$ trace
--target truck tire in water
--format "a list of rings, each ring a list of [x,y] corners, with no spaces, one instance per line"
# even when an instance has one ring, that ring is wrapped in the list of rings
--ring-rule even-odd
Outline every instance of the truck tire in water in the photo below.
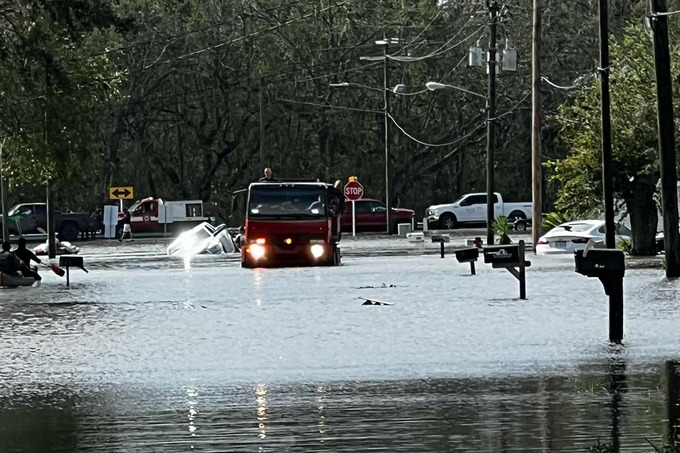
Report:
[[[73,241],[77,239],[80,231],[77,225],[73,222],[66,222],[61,225],[59,232],[59,236],[60,240]]]
[[[524,220],[526,219],[526,215],[521,211],[513,211],[508,216],[508,220],[512,221],[515,220],[520,220],[518,219]]]
[[[450,213],[446,213],[441,216],[439,221],[442,228],[445,229],[452,229],[456,228],[457,224],[457,221],[456,216]]]

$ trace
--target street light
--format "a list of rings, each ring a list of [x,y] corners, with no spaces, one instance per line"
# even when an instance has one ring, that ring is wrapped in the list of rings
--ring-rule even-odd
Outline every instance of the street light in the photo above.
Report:
[[[454,89],[476,96],[486,100],[486,96],[457,86],[430,81],[425,84],[427,89],[431,91],[442,89]]]
[[[485,63],[483,59],[483,51],[479,45],[470,48],[469,61],[469,66],[481,66],[486,63],[488,78],[488,92],[486,96],[452,85],[447,85],[435,82],[427,82],[426,87],[431,90],[450,88],[459,90],[486,100],[487,124],[486,169],[487,221],[487,245],[493,245],[494,241],[493,224],[495,218],[494,201],[495,196],[494,187],[495,142],[496,100],[496,76],[497,70],[516,71],[517,61],[517,54],[515,49],[511,48],[506,39],[506,48],[499,51],[496,45],[497,33],[497,26],[501,12],[505,7],[501,8],[496,0],[485,0],[490,18],[489,47]]]
[[[385,190],[386,220],[386,229],[387,234],[391,234],[390,223],[389,185],[389,176],[390,172],[389,165],[390,148],[389,131],[389,117],[390,111],[389,94],[390,92],[396,95],[402,94],[407,90],[407,86],[403,84],[397,84],[391,89],[386,86],[382,90],[377,88],[357,83],[343,82],[337,83],[330,83],[329,87],[353,87],[380,92],[384,92],[384,105],[385,135],[384,141],[385,145]]]
[[[360,56],[360,60],[371,61],[383,61],[383,88],[382,90],[364,85],[345,82],[329,84],[332,87],[346,87],[353,86],[361,88],[369,89],[373,91],[382,91],[384,104],[383,110],[384,122],[385,171],[385,194],[386,216],[386,230],[387,234],[391,234],[390,221],[390,213],[391,209],[389,196],[390,190],[389,186],[390,182],[390,138],[389,127],[390,105],[389,92],[396,94],[402,93],[407,86],[399,84],[388,91],[388,48],[390,44],[395,44],[399,43],[399,38],[389,38],[375,41],[376,45],[383,46],[383,56]]]

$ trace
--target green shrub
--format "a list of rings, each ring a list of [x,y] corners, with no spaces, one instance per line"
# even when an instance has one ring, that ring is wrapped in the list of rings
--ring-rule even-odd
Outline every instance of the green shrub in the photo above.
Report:
[[[619,241],[617,245],[619,249],[623,250],[626,254],[630,254],[632,250],[632,240],[628,239],[623,239]]]
[[[566,222],[574,220],[572,217],[560,212],[552,212],[547,214],[543,217],[542,226],[542,231],[545,233],[557,226]]]
[[[499,237],[499,243],[503,245],[505,244],[509,244],[512,242],[508,234],[512,230],[512,226],[508,218],[504,216],[500,216],[492,225],[493,230]]]

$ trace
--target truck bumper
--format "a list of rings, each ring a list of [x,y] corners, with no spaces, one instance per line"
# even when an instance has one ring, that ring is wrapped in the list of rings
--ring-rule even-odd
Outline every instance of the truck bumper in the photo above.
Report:
[[[309,244],[283,248],[275,245],[266,245],[248,244],[241,247],[242,262],[242,266],[247,268],[260,267],[314,266],[318,266],[331,265],[335,263],[335,253],[339,253],[335,244]],[[317,254],[322,250],[320,255],[315,255],[315,251],[311,248],[315,246]]]
[[[428,228],[437,227],[439,226],[439,216],[437,215],[431,215],[426,217]]]

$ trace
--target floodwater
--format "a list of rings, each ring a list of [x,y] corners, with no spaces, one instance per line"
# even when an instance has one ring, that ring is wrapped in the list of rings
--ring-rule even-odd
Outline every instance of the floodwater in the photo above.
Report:
[[[120,245],[84,244],[82,253],[89,273],[71,269],[71,285],[46,271],[41,287],[0,290],[0,452],[148,451],[277,452],[285,451],[486,452],[550,452],[583,451],[599,444],[609,444],[613,451],[652,451],[668,440],[669,394],[678,401],[665,362],[680,359],[678,281],[665,279],[661,269],[629,269],[625,278],[625,346],[615,347],[608,344],[608,301],[600,282],[574,273],[573,259],[530,257],[533,264],[527,271],[527,300],[518,300],[518,283],[510,273],[477,262],[477,275],[471,276],[469,265],[436,255],[362,256],[361,243],[349,243],[342,267],[243,270],[235,258],[201,257],[189,263],[163,256],[163,244],[138,242]],[[365,306],[362,298],[387,302],[393,305]],[[399,249],[399,243],[392,241],[387,249]]]

